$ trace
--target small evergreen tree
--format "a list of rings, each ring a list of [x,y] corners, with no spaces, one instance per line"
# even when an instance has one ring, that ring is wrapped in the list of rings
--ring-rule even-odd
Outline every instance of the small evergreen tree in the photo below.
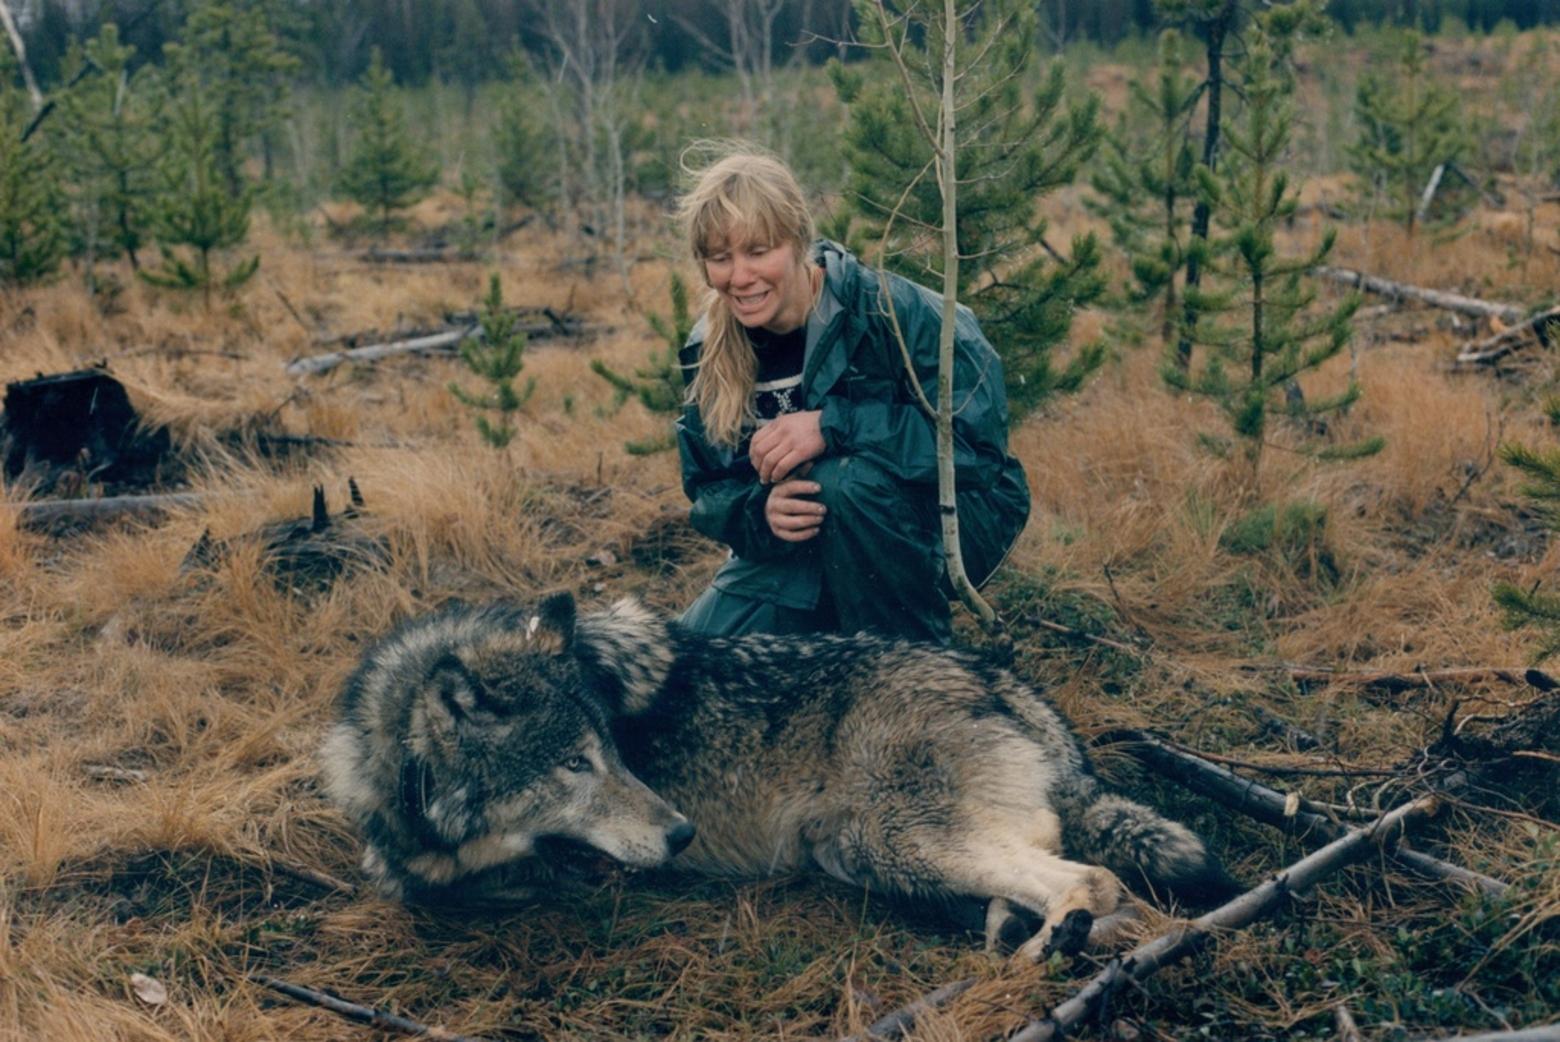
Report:
[[[1037,199],[1072,180],[1101,139],[1095,97],[1069,109],[1063,106],[1064,72],[1060,63],[1053,64],[1032,93],[1025,89],[1036,25],[1032,8],[1014,2],[972,4],[961,15],[969,38],[960,44],[979,59],[960,69],[958,133],[959,172],[957,228],[959,300],[973,310],[1003,358],[1009,405],[1015,416],[1035,407],[1053,393],[1076,389],[1104,358],[1098,344],[1080,350],[1065,366],[1053,366],[1051,350],[1067,336],[1075,310],[1097,298],[1103,289],[1098,241],[1090,234],[1073,239],[1069,260],[1054,262],[1044,252],[1045,221],[1036,214]],[[837,92],[851,110],[845,137],[849,207],[861,225],[871,259],[920,282],[940,282],[943,263],[940,236],[943,203],[923,114],[935,113],[941,91],[940,14],[913,7],[902,14],[890,41],[870,0],[860,0],[862,35],[876,57],[856,67],[830,66]],[[890,57],[889,47],[900,48],[913,79]]]
[[[505,205],[520,204],[538,210],[547,198],[549,173],[546,169],[548,150],[536,118],[538,97],[529,63],[518,46],[508,59],[509,79],[503,90],[493,135],[494,158],[501,203]]]
[[[630,397],[635,397],[648,412],[660,415],[679,414],[685,399],[684,381],[678,355],[691,332],[694,321],[690,315],[687,286],[675,271],[671,276],[669,290],[671,313],[669,318],[653,313],[648,319],[654,333],[662,339],[664,348],[652,351],[646,364],[635,368],[633,378],[615,372],[598,358],[591,361],[591,370],[614,387],[618,407]],[[660,438],[626,442],[624,448],[632,454],[646,455],[675,447],[675,437],[669,432]]]
[[[1425,42],[1416,31],[1405,32],[1397,43],[1393,70],[1384,75],[1374,69],[1367,72],[1358,86],[1354,110],[1360,133],[1348,152],[1351,167],[1361,178],[1367,195],[1385,199],[1387,214],[1413,232],[1425,187],[1438,167],[1459,160],[1469,148],[1459,94],[1451,87],[1435,83],[1427,70]]]
[[[20,138],[30,115],[26,97],[0,80],[0,284],[28,284],[42,280],[55,271],[65,251],[66,239],[61,215],[65,210],[57,164],[42,138],[35,136],[25,141]]]
[[[277,124],[286,113],[286,75],[298,67],[298,60],[284,50],[272,24],[289,19],[286,5],[274,0],[193,0],[178,43],[168,43],[163,50],[170,71],[182,83],[198,83],[212,114],[212,161],[224,190],[235,199],[245,193],[247,180],[242,166],[255,137]]]
[[[1187,227],[1196,193],[1189,121],[1200,90],[1194,78],[1184,75],[1180,35],[1173,30],[1164,30],[1159,41],[1158,65],[1151,89],[1140,82],[1130,83],[1129,110],[1114,133],[1107,135],[1098,167],[1090,181],[1104,201],[1091,207],[1109,221],[1115,243],[1128,257],[1135,284],[1124,294],[1129,305],[1157,304],[1161,334],[1168,341],[1180,320],[1177,277],[1185,261]],[[1132,120],[1136,120],[1146,132],[1140,145],[1129,141]]]
[[[447,388],[463,404],[475,411],[475,425],[484,440],[495,448],[507,447],[516,432],[512,419],[530,398],[535,388],[535,379],[529,379],[523,391],[515,391],[514,380],[523,369],[523,354],[526,342],[525,334],[516,329],[517,315],[504,307],[499,277],[496,273],[491,276],[489,289],[479,313],[481,337],[468,337],[460,345],[461,357],[471,372],[485,381],[490,389],[487,393],[470,393],[453,380]],[[498,413],[496,422],[490,421],[484,413]]]
[[[145,243],[157,189],[158,160],[164,150],[156,132],[162,118],[162,93],[155,68],[145,65],[131,73],[130,65],[135,49],[119,42],[117,26],[108,22],[96,37],[72,54],[67,69],[90,67],[90,71],[61,97],[61,131],[65,138],[78,240],[84,253],[96,254],[98,242],[106,242],[129,259],[133,268],[140,268],[138,252]]]
[[[337,179],[338,190],[367,209],[378,214],[379,233],[388,232],[394,213],[422,199],[439,179],[438,165],[422,157],[410,141],[403,109],[395,95],[392,75],[384,65],[379,49],[373,49],[370,66],[357,89],[353,105],[353,122],[360,132]]]
[[[1527,589],[1505,582],[1497,582],[1493,591],[1495,601],[1503,609],[1505,625],[1512,629],[1532,625],[1543,631],[1540,644],[1534,655],[1534,662],[1540,662],[1560,652],[1560,595],[1540,591],[1537,585]],[[1501,445],[1500,453],[1503,461],[1519,470],[1528,480],[1520,489],[1521,493],[1536,503],[1546,525],[1552,530],[1560,530],[1560,449],[1538,450],[1515,444]]]
[[[1331,309],[1313,309],[1316,295],[1300,278],[1329,255],[1335,237],[1330,232],[1316,251],[1300,257],[1280,257],[1275,242],[1275,230],[1294,215],[1298,200],[1282,167],[1291,131],[1292,113],[1270,38],[1257,31],[1250,36],[1241,77],[1246,106],[1241,126],[1224,128],[1228,151],[1219,171],[1197,167],[1198,190],[1213,216],[1216,235],[1191,245],[1217,288],[1187,287],[1185,305],[1192,318],[1188,339],[1209,349],[1200,367],[1184,368],[1173,351],[1162,372],[1172,387],[1206,396],[1217,403],[1244,444],[1254,483],[1267,433],[1269,412],[1279,411],[1310,426],[1324,414],[1344,409],[1361,394],[1356,383],[1332,398],[1306,402],[1294,380],[1336,355],[1352,337],[1351,319],[1360,299],[1353,295]],[[1309,449],[1327,459],[1357,456],[1380,450],[1381,439],[1370,439],[1353,446]]]
[[[177,289],[199,289],[209,309],[212,289],[233,290],[252,277],[261,262],[258,254],[238,261],[222,272],[213,265],[218,254],[246,242],[250,219],[251,191],[247,188],[232,196],[222,172],[221,116],[198,77],[182,77],[169,102],[163,138],[166,153],[160,167],[160,191],[151,216],[153,235],[163,253],[159,267],[138,272],[150,284]]]
[[[1168,22],[1186,26],[1203,42],[1206,73],[1196,92],[1205,99],[1201,163],[1212,171],[1218,168],[1222,146],[1221,139],[1225,116],[1224,91],[1226,80],[1225,63],[1228,53],[1240,53],[1246,27],[1255,23],[1257,11],[1281,51],[1288,48],[1303,30],[1321,31],[1330,24],[1319,0],[1155,0],[1153,5]],[[1206,245],[1210,232],[1211,210],[1200,197],[1193,211],[1190,233],[1191,241]],[[1184,285],[1189,288],[1200,285],[1202,250],[1187,250]],[[1192,343],[1183,335],[1193,319],[1189,305],[1182,321],[1183,334],[1177,345],[1176,362],[1184,368],[1190,366]]]

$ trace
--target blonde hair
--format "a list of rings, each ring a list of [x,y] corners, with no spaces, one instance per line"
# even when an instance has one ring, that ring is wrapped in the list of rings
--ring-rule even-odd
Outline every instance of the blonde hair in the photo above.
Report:
[[[724,146],[724,153],[696,173],[692,186],[680,200],[678,215],[695,261],[699,263],[734,244],[792,245],[799,264],[805,264],[815,235],[813,220],[796,178],[783,162],[766,152],[741,144]],[[740,443],[743,427],[754,422],[751,399],[757,371],[757,360],[746,331],[722,297],[711,288],[704,301],[705,336],[697,371],[688,392],[689,401],[698,406],[707,436],[712,443],[732,447]]]

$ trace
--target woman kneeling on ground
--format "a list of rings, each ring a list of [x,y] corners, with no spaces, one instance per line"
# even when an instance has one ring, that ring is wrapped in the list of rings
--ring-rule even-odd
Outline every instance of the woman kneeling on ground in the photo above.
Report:
[[[705,169],[680,204],[685,233],[711,291],[680,358],[690,394],[677,428],[683,477],[695,529],[731,547],[732,556],[681,618],[686,626],[710,634],[874,631],[945,644],[950,638],[949,594],[937,505],[935,428],[916,400],[894,330],[897,322],[921,387],[935,400],[942,297],[905,279],[867,267],[837,243],[815,239],[813,222],[795,177],[782,162],[758,151],[729,153]],[[954,389],[957,496],[962,554],[970,581],[981,585],[1004,559],[1027,519],[1030,498],[1021,465],[1007,450],[1007,405],[1000,361],[970,312],[961,306],[957,316]]]

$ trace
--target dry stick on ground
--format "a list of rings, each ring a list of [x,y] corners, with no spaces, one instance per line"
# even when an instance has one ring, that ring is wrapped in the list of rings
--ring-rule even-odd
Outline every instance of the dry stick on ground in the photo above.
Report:
[[[1046,1042],[1066,1036],[1074,1027],[1097,1014],[1120,984],[1144,980],[1160,968],[1198,950],[1219,931],[1238,929],[1275,910],[1289,894],[1302,894],[1329,875],[1370,855],[1378,846],[1391,846],[1409,826],[1433,813],[1438,803],[1435,796],[1424,796],[1389,812],[1367,826],[1351,831],[1222,906],[1140,946],[1123,957],[1114,960],[1072,997],[1051,1010],[1045,1018],[1033,1022],[1009,1038],[1009,1042]]]
[[[1551,341],[1550,324],[1560,323],[1560,305],[1539,313],[1484,340],[1463,345],[1455,359],[1455,365],[1486,364],[1495,361],[1531,343],[1548,346]]]
[[[168,493],[153,495],[132,495],[92,499],[68,500],[49,500],[27,503],[5,503],[0,505],[16,510],[19,524],[26,527],[46,527],[58,522],[71,521],[85,522],[118,517],[154,517],[169,509],[196,506],[208,497],[202,493]]]
[[[473,1036],[465,1036],[434,1026],[429,1026],[392,1014],[346,1001],[316,990],[265,975],[250,975],[249,980],[306,1004],[325,1009],[342,1017],[378,1030],[448,1042],[486,1042]]]
[[[961,995],[976,983],[976,978],[967,978],[941,987],[878,1019],[863,1034],[844,1037],[840,1042],[886,1042],[900,1037],[909,1031],[922,1014],[942,1007]]]
[[[482,339],[480,325],[469,324],[431,334],[308,357],[295,359],[287,365],[285,370],[288,375],[299,376],[323,373],[349,362],[371,362],[400,355],[424,352],[446,352],[467,338]],[[516,331],[530,338],[539,338],[569,332],[567,323],[546,310],[548,322],[517,326]]]
[[[1340,1004],[1334,1007],[1335,1022],[1338,1034],[1338,1042],[1364,1042],[1357,1024],[1345,1005]]]
[[[1515,685],[1526,685],[1545,691],[1560,688],[1560,681],[1540,670],[1499,667],[1465,667],[1407,672],[1379,671],[1344,672],[1281,662],[1274,667],[1284,670],[1295,681],[1305,683],[1337,683],[1386,688],[1393,691],[1433,687],[1443,683],[1473,683],[1497,681]],[[1260,669],[1269,667],[1251,666],[1245,668]]]
[[[1075,639],[1086,641],[1141,657],[1147,657],[1146,649],[1134,647],[1125,643],[1085,632],[1031,614],[1025,616],[1023,621],[1041,628]]]
[[[399,355],[452,348],[467,337],[480,337],[480,326],[472,325],[431,335],[324,354],[307,358],[295,359],[286,366],[286,374],[293,376],[311,375],[329,371],[348,362],[370,362]]]
[[[1343,828],[1329,818],[1308,808],[1303,799],[1296,804],[1283,794],[1175,746],[1151,734],[1139,731],[1120,731],[1107,737],[1132,745],[1131,751],[1165,777],[1273,827],[1301,829],[1326,839],[1335,839],[1343,835]],[[1457,883],[1496,896],[1504,894],[1510,886],[1499,880],[1414,850],[1396,849],[1392,856],[1401,866],[1424,878]]]
[[[1489,302],[1449,292],[1434,290],[1389,280],[1348,269],[1325,266],[1319,266],[1311,270],[1313,274],[1372,293],[1391,297],[1411,299],[1446,310],[1481,318],[1496,318],[1508,323],[1521,321],[1524,316],[1523,309],[1513,305]]]
[[[353,259],[372,263],[393,264],[425,264],[452,263],[475,260],[478,256],[472,252],[441,247],[408,249],[398,249],[375,247],[371,247],[348,255]]]
[[[268,866],[273,872],[331,891],[351,895],[356,892],[356,887],[352,884],[315,869],[281,860],[273,856],[268,860]]]
[[[1447,1037],[1433,1042],[1560,1042],[1560,1024],[1547,1025],[1509,1031],[1485,1033],[1474,1035],[1464,1035]]]

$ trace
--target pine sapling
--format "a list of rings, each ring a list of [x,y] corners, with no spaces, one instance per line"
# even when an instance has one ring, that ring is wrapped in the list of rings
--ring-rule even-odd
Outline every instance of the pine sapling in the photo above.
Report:
[[[198,77],[182,77],[168,105],[168,123],[164,132],[165,152],[160,171],[160,189],[151,217],[154,236],[163,254],[159,267],[137,272],[146,282],[167,288],[200,290],[209,309],[212,290],[232,291],[252,277],[261,262],[258,254],[236,262],[223,272],[213,264],[221,253],[246,242],[249,227],[252,191],[246,187],[233,196],[221,171],[220,126],[216,109]]]
[[[650,414],[671,415],[679,413],[685,400],[684,380],[678,356],[692,329],[687,288],[679,274],[673,272],[669,287],[671,313],[670,318],[652,313],[648,319],[653,331],[663,342],[663,348],[652,351],[645,365],[635,368],[633,377],[621,375],[598,359],[592,360],[590,369],[614,387],[617,408],[633,396]],[[645,455],[667,450],[675,446],[675,437],[669,431],[660,437],[626,442],[624,447],[630,454]]]
[[[1503,611],[1504,621],[1509,630],[1532,625],[1541,631],[1540,643],[1534,654],[1535,664],[1560,653],[1560,594],[1540,590],[1537,584],[1525,589],[1509,582],[1497,582],[1493,589],[1494,600]],[[1520,493],[1535,503],[1546,526],[1552,530],[1560,530],[1560,449],[1537,450],[1517,444],[1501,445],[1500,454],[1504,462],[1520,471],[1528,479],[1520,488]]]
[[[1132,81],[1128,109],[1115,132],[1108,134],[1091,184],[1102,198],[1089,206],[1109,222],[1115,244],[1127,255],[1134,283],[1124,294],[1127,305],[1151,307],[1157,313],[1162,338],[1171,338],[1181,317],[1177,279],[1184,264],[1189,221],[1196,196],[1190,117],[1201,91],[1194,77],[1185,76],[1180,34],[1167,29],[1160,35],[1158,63],[1151,85]]]
[[[423,156],[412,142],[399,99],[395,96],[393,76],[384,64],[378,48],[373,49],[370,66],[357,88],[352,108],[354,125],[359,133],[337,178],[337,188],[346,196],[377,215],[376,227],[381,236],[389,231],[394,215],[422,199],[440,178],[437,164]]]
[[[1286,415],[1309,434],[1298,450],[1322,458],[1350,458],[1377,452],[1383,444],[1379,437],[1344,446],[1321,443],[1325,416],[1345,409],[1361,395],[1356,382],[1332,397],[1306,400],[1296,380],[1338,354],[1352,336],[1351,318],[1360,301],[1353,294],[1332,308],[1315,308],[1316,294],[1301,277],[1329,255],[1335,237],[1329,232],[1315,251],[1299,256],[1281,257],[1275,242],[1275,230],[1294,215],[1298,199],[1282,166],[1292,128],[1292,111],[1268,36],[1254,31],[1240,74],[1247,107],[1240,125],[1225,128],[1226,156],[1218,172],[1198,166],[1198,192],[1209,208],[1215,231],[1206,243],[1192,241],[1211,283],[1186,289],[1186,309],[1193,318],[1185,335],[1208,349],[1200,366],[1183,367],[1176,351],[1167,359],[1162,371],[1169,386],[1213,399],[1226,415],[1251,467],[1251,487],[1255,490],[1262,451],[1269,434],[1269,414]]]
[[[958,45],[971,58],[959,71],[956,148],[960,154],[956,235],[958,300],[972,310],[1002,357],[1010,411],[1019,416],[1056,393],[1076,390],[1103,359],[1103,345],[1089,344],[1061,366],[1053,363],[1052,350],[1066,340],[1075,310],[1097,299],[1104,289],[1098,241],[1092,234],[1075,237],[1063,260],[1052,259],[1045,240],[1046,224],[1036,211],[1037,199],[1072,181],[1101,139],[1097,98],[1066,106],[1064,67],[1055,62],[1030,89],[1036,23],[1032,6],[1007,1],[960,5],[956,15],[964,29]],[[875,57],[852,66],[830,66],[835,89],[851,111],[844,144],[849,169],[847,199],[871,262],[925,284],[941,283],[945,267],[942,231],[944,202],[933,123],[942,92],[940,38],[943,15],[932,7],[896,8],[868,1],[861,4],[862,40]]]
[[[518,50],[508,58],[510,77],[503,87],[492,139],[500,204],[504,206],[519,204],[538,210],[548,200],[550,172],[547,168],[551,151],[542,128],[538,126],[536,111],[542,95],[524,53]]]
[[[1428,190],[1434,190],[1433,180],[1466,153],[1469,144],[1459,95],[1453,88],[1436,83],[1428,72],[1425,41],[1416,32],[1407,32],[1398,40],[1393,70],[1385,76],[1374,70],[1365,73],[1357,89],[1355,108],[1358,136],[1348,151],[1351,167],[1361,179],[1364,195],[1385,200],[1387,215],[1403,224],[1412,234]]]
[[[197,82],[211,110],[213,163],[223,188],[232,198],[245,194],[247,179],[243,168],[252,144],[258,136],[281,121],[286,112],[287,76],[299,66],[298,59],[283,49],[276,26],[290,17],[287,5],[276,0],[193,0],[178,42],[165,45],[166,64],[173,76],[185,82]]]
[[[61,215],[65,209],[56,162],[41,136],[20,140],[30,112],[25,96],[0,82],[0,285],[36,283],[54,273],[65,251],[66,241]]]
[[[478,315],[481,336],[466,337],[460,344],[460,354],[468,369],[488,385],[487,393],[470,393],[453,380],[448,386],[449,391],[463,404],[474,411],[474,423],[484,441],[496,448],[507,447],[517,431],[513,419],[535,391],[535,379],[528,379],[523,390],[516,391],[514,380],[522,372],[526,337],[517,327],[519,317],[504,306],[499,277],[496,273],[491,276],[489,289]],[[489,420],[487,413],[497,414],[495,420]]]
[[[130,71],[135,48],[119,43],[117,26],[108,22],[93,39],[71,53],[66,70],[80,69],[86,75],[66,77],[75,84],[60,97],[61,118],[78,238],[90,261],[100,241],[111,246],[108,255],[124,254],[135,270],[140,268],[138,252],[146,243],[158,184],[158,161],[165,149],[157,131],[163,116],[164,93],[155,67],[149,64]]]

